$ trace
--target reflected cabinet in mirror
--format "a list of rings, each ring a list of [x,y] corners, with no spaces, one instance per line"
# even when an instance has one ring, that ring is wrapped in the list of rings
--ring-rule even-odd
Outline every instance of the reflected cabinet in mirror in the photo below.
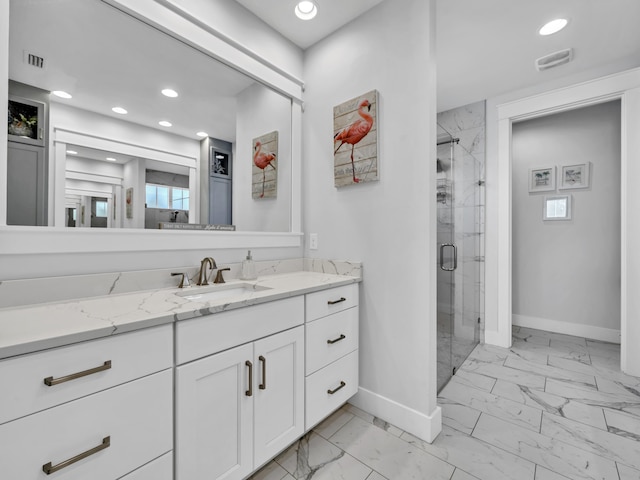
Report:
[[[244,231],[290,232],[292,183],[292,100],[179,40],[99,0],[10,0],[9,105],[7,176],[8,180],[7,225],[43,225],[76,228],[184,228],[213,223]],[[271,132],[278,132],[277,150],[266,174],[277,177],[275,195],[257,199],[252,190],[265,173],[255,166],[256,140]]]

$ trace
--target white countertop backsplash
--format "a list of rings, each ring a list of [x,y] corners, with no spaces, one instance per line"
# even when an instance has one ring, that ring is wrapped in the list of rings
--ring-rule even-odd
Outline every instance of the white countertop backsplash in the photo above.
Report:
[[[239,281],[240,264],[220,265],[221,268],[231,267],[231,271],[223,273],[228,284],[245,283],[268,288],[208,302],[191,300],[178,296],[178,292],[198,293],[198,289],[207,288],[194,286],[187,289],[177,289],[179,277],[171,277],[170,272],[185,272],[193,277],[197,276],[198,268],[170,269],[8,281],[0,282],[0,337],[0,359],[64,345],[172,322],[276,300],[361,281],[362,275],[361,264],[314,259],[294,259],[272,262],[256,262],[258,279],[254,281]]]

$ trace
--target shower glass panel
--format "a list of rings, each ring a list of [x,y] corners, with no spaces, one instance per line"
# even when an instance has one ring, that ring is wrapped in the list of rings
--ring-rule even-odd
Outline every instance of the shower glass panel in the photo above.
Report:
[[[484,187],[482,165],[474,156],[463,148],[459,141],[438,124],[438,140],[436,169],[437,187],[436,191],[437,207],[437,245],[438,271],[437,275],[438,391],[443,388],[479,342],[483,328],[484,256],[483,247]]]

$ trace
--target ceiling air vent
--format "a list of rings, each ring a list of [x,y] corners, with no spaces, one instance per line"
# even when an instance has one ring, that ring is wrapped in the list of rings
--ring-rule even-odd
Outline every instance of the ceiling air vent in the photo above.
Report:
[[[537,59],[535,62],[536,67],[538,71],[542,71],[561,65],[568,63],[573,59],[573,52],[571,48],[568,48],[545,56]]]
[[[31,53],[25,51],[24,54],[25,62],[30,65],[39,68],[44,68],[44,58],[38,55]]]

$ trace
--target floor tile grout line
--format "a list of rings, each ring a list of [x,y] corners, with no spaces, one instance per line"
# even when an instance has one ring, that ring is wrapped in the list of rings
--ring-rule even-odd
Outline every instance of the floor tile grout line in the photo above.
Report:
[[[618,462],[615,462],[616,470],[619,478],[618,479],[618,480],[622,480],[622,477],[621,476],[619,467]]]
[[[473,429],[472,429],[470,434],[467,434],[471,437],[472,437],[475,430],[479,422],[480,418],[484,413],[485,412],[480,412],[480,414],[476,420],[475,424],[474,425]],[[463,431],[462,433],[464,433]]]
[[[518,402],[507,397],[491,392],[489,392],[503,399],[511,400],[522,405],[529,406],[539,411],[575,422],[588,427],[592,427],[602,431],[609,431],[591,424],[572,418],[567,417],[561,414],[550,412],[545,407],[538,408],[525,402]],[[593,408],[598,408],[601,410],[601,414],[605,417],[605,423],[607,426],[605,411],[608,410],[601,406],[582,402],[578,399],[572,398],[567,398],[563,396],[532,388],[529,389],[534,393],[546,393],[566,400],[574,403]],[[624,411],[621,414],[637,417],[640,421],[640,415],[634,415]],[[519,387],[523,386],[507,380],[503,380],[501,382],[510,383]],[[467,405],[456,402],[456,404],[462,405],[474,410],[480,411]],[[614,412],[620,412],[617,410],[611,410]],[[503,419],[505,421],[511,423],[507,420]]]
[[[561,444],[568,447],[577,449],[587,454],[592,456],[597,457],[607,462],[615,463],[617,469],[617,461],[608,458],[597,454],[591,451],[585,450],[575,445],[569,443],[562,440],[557,439],[541,433],[539,434],[543,436],[552,440],[557,444]],[[494,447],[516,456],[537,466],[536,462],[527,458],[504,449],[488,440],[481,439],[477,437],[473,437],[474,439],[482,441]],[[501,420],[497,417],[490,415],[488,416]],[[545,467],[552,471],[549,467]]]
[[[619,463],[629,467],[635,470],[639,470],[636,467],[628,464],[623,461],[620,461],[597,453],[592,450],[588,450],[581,446],[576,445],[563,440],[554,438],[554,440],[563,444],[568,445],[587,453],[598,457],[614,463],[616,464],[616,468]],[[599,429],[599,430],[609,434],[614,435],[613,433]],[[576,423],[581,423],[569,419],[565,419],[565,420]],[[553,438],[545,434],[541,434],[549,438]]]
[[[327,438],[324,439],[328,441],[333,445],[333,442],[331,442],[331,438],[334,436],[349,424],[352,420],[358,416],[347,410],[345,410],[353,416],[339,428],[331,435]],[[320,437],[324,438],[321,434]],[[343,407],[340,408],[344,408],[344,405]]]
[[[490,446],[494,449],[498,450],[505,453],[510,456],[517,457],[524,461],[533,464],[535,467],[535,462],[529,460],[506,450],[498,446],[491,444],[491,443],[479,438],[468,434],[453,427],[449,426],[452,429],[459,433],[476,441]],[[404,441],[409,445],[414,446],[423,452],[437,459],[442,462],[447,464],[453,467],[454,471],[452,475],[454,474],[456,469],[459,469],[470,475],[475,478],[478,478],[474,475],[470,474],[462,468],[452,463],[447,459],[446,460],[428,451],[420,446],[419,444]],[[487,415],[493,418],[498,418],[488,414]],[[481,415],[485,414],[485,412],[481,412]]]

